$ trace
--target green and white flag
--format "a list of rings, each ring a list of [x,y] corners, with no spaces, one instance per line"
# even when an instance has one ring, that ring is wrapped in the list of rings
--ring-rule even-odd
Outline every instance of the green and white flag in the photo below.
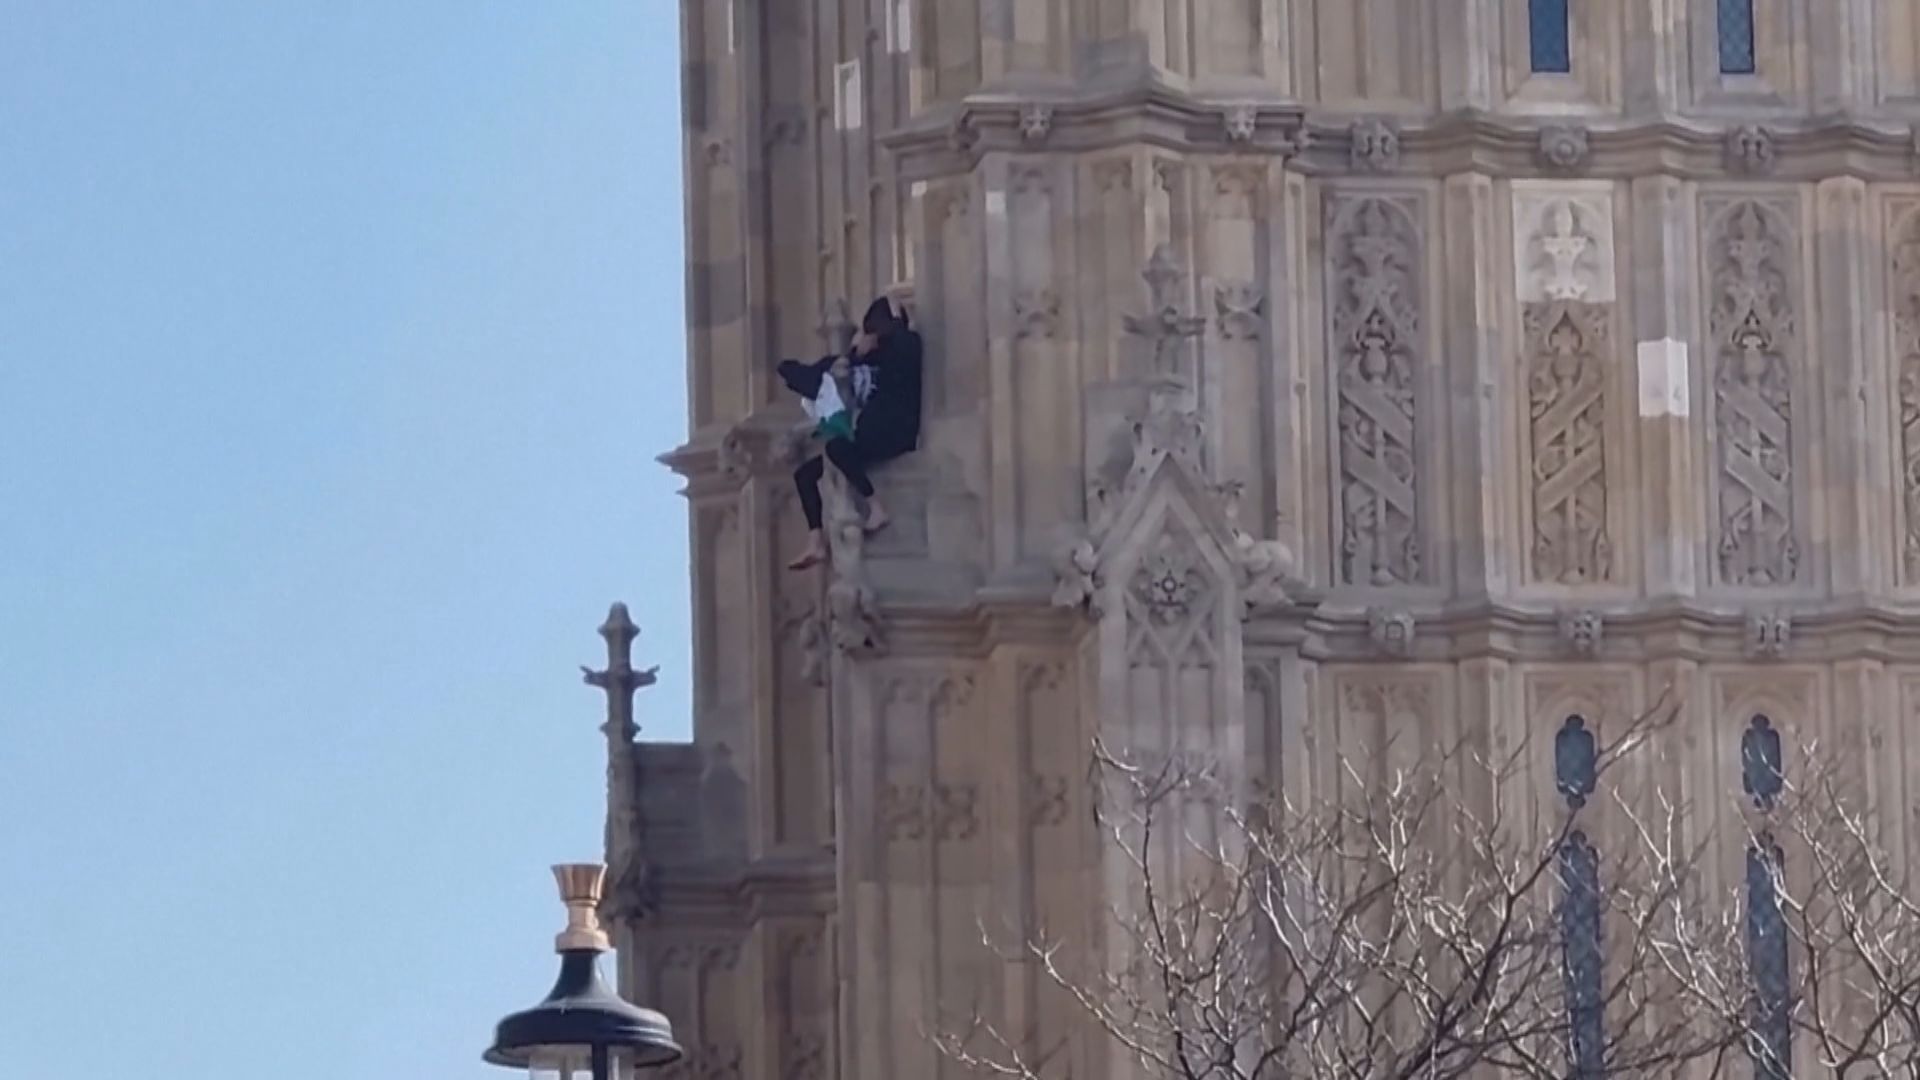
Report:
[[[838,438],[853,439],[853,424],[852,415],[842,400],[836,380],[828,373],[822,378],[817,395],[812,399],[802,401],[808,415],[816,422],[815,433],[824,440]]]

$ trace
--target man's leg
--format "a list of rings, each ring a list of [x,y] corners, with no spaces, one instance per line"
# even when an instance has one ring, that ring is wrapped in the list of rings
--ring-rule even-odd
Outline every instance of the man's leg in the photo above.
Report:
[[[807,548],[788,565],[791,570],[803,570],[819,564],[827,558],[828,550],[823,533],[823,508],[820,486],[824,473],[824,459],[814,456],[795,470],[794,477],[802,510],[809,532]]]
[[[847,479],[848,483],[867,505],[862,528],[869,533],[877,531],[889,522],[890,518],[879,500],[867,471],[867,465],[885,459],[872,454],[869,448],[861,444],[857,433],[854,441],[835,439],[826,444],[826,453]]]

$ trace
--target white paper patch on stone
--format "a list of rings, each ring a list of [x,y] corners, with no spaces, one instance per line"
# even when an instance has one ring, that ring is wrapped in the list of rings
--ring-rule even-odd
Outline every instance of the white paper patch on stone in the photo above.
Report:
[[[837,130],[846,131],[858,130],[863,124],[863,102],[861,68],[859,60],[852,60],[835,65],[835,96],[834,105],[835,125]]]
[[[1690,386],[1687,344],[1671,338],[1640,342],[1637,347],[1639,402],[1639,413],[1644,419],[1668,416],[1685,419],[1690,413]]]

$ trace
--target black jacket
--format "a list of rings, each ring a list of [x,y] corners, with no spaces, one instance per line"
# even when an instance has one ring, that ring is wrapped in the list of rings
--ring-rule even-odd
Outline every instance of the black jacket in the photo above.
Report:
[[[917,450],[920,435],[923,385],[922,342],[918,333],[900,325],[883,336],[876,350],[853,359],[857,403],[856,436],[858,441],[887,456]]]
[[[901,320],[883,328],[877,348],[864,356],[847,354],[853,374],[856,441],[879,457],[892,457],[918,449],[922,409],[922,339]],[[787,361],[780,366],[780,376],[795,392],[807,397],[841,356],[832,355],[805,366]]]

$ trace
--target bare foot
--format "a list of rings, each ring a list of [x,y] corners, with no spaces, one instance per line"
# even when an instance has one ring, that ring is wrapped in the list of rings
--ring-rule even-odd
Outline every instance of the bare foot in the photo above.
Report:
[[[819,565],[827,560],[829,555],[827,547],[821,534],[816,532],[811,534],[808,546],[800,555],[788,564],[788,569],[794,571],[802,571]]]
[[[890,524],[891,518],[884,508],[876,501],[870,501],[867,514],[863,524],[864,532],[870,534],[881,531]]]

